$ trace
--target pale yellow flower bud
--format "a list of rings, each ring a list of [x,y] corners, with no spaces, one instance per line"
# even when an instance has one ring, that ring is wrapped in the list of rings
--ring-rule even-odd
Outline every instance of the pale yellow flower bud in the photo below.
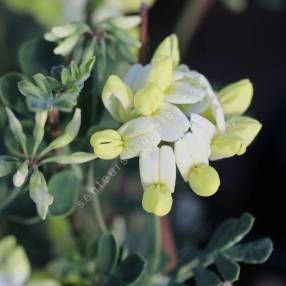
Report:
[[[219,176],[217,172],[213,167],[203,164],[199,164],[192,168],[192,169],[190,173],[188,181],[189,181],[190,186],[194,192],[195,193],[200,196],[206,197],[211,196],[216,193],[220,185],[220,180]]]
[[[168,56],[172,58],[173,66],[174,68],[178,66],[180,59],[179,45],[177,35],[173,34],[168,37],[166,37],[163,41],[158,47],[155,52],[152,59],[152,62],[156,61],[162,57],[163,56]]]
[[[173,69],[173,65],[171,57],[167,56],[163,56],[152,62],[151,70],[150,71],[147,78],[147,82],[151,82],[158,85],[163,92],[167,90],[171,84]]]
[[[120,155],[123,150],[123,141],[120,134],[116,131],[111,129],[107,129],[109,130],[100,131],[93,134],[90,140],[90,143],[94,149],[94,153],[101,159],[108,160],[113,159]]]
[[[134,104],[138,112],[142,115],[150,115],[156,112],[163,102],[163,98],[164,96],[161,90],[160,90],[156,84],[152,83],[148,83],[146,86],[137,92],[134,98]]]
[[[237,155],[242,155],[245,151],[246,149],[244,144],[240,137],[237,136],[233,134],[221,134],[214,137],[211,143],[211,160],[216,160],[224,158],[228,158]]]
[[[170,192],[165,185],[161,184],[151,184],[144,192],[142,203],[144,210],[150,213],[152,213],[158,216],[163,216],[169,213],[171,209],[173,200],[172,201],[172,196]]]
[[[222,106],[225,116],[229,118],[230,117],[243,114],[248,108],[250,105],[253,95],[253,86],[249,79],[245,79],[229,85],[228,85],[218,92],[218,94],[219,100]]]
[[[238,116],[228,120],[226,126],[227,132],[234,134],[241,138],[243,142],[246,147],[250,145],[257,135],[261,129],[262,125],[259,121],[247,116]]]

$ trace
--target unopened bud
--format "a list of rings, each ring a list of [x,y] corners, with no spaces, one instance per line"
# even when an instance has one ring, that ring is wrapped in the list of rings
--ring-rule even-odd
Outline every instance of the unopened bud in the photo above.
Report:
[[[246,147],[250,145],[257,135],[261,129],[262,128],[262,124],[257,120],[250,117],[244,116],[238,116],[228,120],[226,128],[228,133],[234,134],[241,138]]]
[[[245,79],[234,83],[233,83],[227,86],[221,90],[218,94],[219,100],[223,108],[224,113],[227,118],[234,116],[243,114],[248,108],[251,102],[253,95],[253,86],[249,79]]]
[[[173,66],[174,68],[178,66],[180,59],[179,45],[177,35],[173,34],[168,37],[166,37],[163,41],[158,47],[155,52],[152,59],[152,62],[156,61],[162,57],[163,56],[168,56],[172,58]]]
[[[171,57],[167,56],[163,56],[152,62],[151,67],[151,69],[147,77],[147,82],[151,82],[157,85],[163,92],[167,90],[171,83],[173,67],[172,69],[172,61]]]
[[[113,159],[120,155],[123,149],[123,142],[121,136],[117,131],[111,129],[107,129],[109,130],[100,131],[93,134],[90,140],[90,143],[94,149],[94,151],[95,155],[99,157],[101,159],[108,160]]]
[[[211,160],[216,160],[224,158],[228,158],[237,155],[242,155],[245,151],[245,146],[241,138],[233,134],[222,134],[214,137],[211,143]]]

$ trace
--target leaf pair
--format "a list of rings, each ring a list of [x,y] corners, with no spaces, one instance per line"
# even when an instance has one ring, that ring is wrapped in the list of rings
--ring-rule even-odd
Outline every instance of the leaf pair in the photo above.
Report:
[[[196,252],[198,255],[189,262],[179,265],[175,271],[171,275],[171,285],[178,285],[195,276],[196,284],[198,286],[220,286],[225,281],[234,282],[238,280],[240,272],[240,267],[238,262],[257,264],[264,263],[269,257],[273,249],[272,241],[268,239],[263,239],[248,243],[240,243],[241,240],[249,233],[253,226],[254,218],[249,214],[245,213],[238,219],[230,219],[225,221],[218,227],[205,250]],[[207,269],[207,268],[214,264],[216,267],[219,274]]]

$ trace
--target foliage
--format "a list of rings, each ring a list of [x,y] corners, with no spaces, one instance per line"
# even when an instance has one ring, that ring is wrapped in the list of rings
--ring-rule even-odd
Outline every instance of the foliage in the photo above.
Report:
[[[269,238],[250,242],[241,242],[253,227],[254,217],[245,213],[238,219],[227,220],[217,229],[204,250],[194,249],[192,256],[183,258],[173,270],[165,271],[167,259],[161,251],[160,222],[157,216],[149,217],[155,225],[150,241],[147,237],[145,243],[151,242],[148,253],[138,254],[127,242],[123,224],[115,226],[113,232],[106,226],[100,205],[101,193],[108,199],[115,194],[103,191],[127,160],[140,155],[140,174],[144,190],[143,205],[145,210],[159,216],[165,215],[171,210],[176,173],[175,151],[178,166],[183,178],[198,196],[210,196],[218,190],[220,180],[215,170],[209,165],[209,161],[243,154],[262,126],[257,120],[242,115],[250,105],[253,93],[252,83],[246,79],[230,85],[216,93],[204,76],[179,64],[178,40],[175,35],[166,38],[156,51],[150,63],[144,67],[138,63],[139,48],[147,43],[139,43],[139,26],[142,19],[138,16],[122,16],[125,10],[130,11],[138,10],[138,4],[120,8],[115,17],[97,20],[96,24],[74,23],[55,27],[41,39],[33,39],[24,44],[19,51],[19,61],[22,71],[7,74],[0,78],[1,109],[3,103],[3,132],[1,146],[5,151],[0,157],[1,198],[0,213],[3,217],[31,227],[38,234],[43,228],[52,250],[51,259],[45,268],[31,271],[31,264],[23,247],[18,245],[14,237],[8,235],[0,241],[0,282],[16,285],[66,285],[145,286],[149,285],[166,286],[183,285],[193,277],[198,285],[209,286],[222,285],[223,281],[235,282],[239,279],[240,262],[254,264],[264,263],[270,256],[273,247]],[[118,183],[116,202],[128,204],[128,213],[138,208],[138,202],[120,195]],[[159,122],[158,115],[167,106],[171,111],[171,118],[165,118],[169,124]],[[13,281],[15,260],[20,261],[21,281]],[[26,6],[26,1],[15,1],[13,6],[19,8]],[[189,159],[182,156],[181,150],[190,150],[191,155]],[[200,136],[192,141],[191,127],[194,134],[196,126]],[[87,7],[105,7],[104,3],[89,3]],[[199,115],[192,109],[196,103],[201,103]],[[21,211],[26,208],[31,217],[22,216]],[[102,159],[114,159],[109,167]],[[39,11],[26,7],[31,14]],[[128,216],[136,219],[136,212]],[[158,178],[152,175],[159,170]],[[139,239],[134,239],[133,243],[139,244]],[[214,265],[218,271],[209,270]],[[157,147],[161,141],[166,145]],[[103,111],[103,105],[109,112]],[[89,139],[93,149],[91,153]]]

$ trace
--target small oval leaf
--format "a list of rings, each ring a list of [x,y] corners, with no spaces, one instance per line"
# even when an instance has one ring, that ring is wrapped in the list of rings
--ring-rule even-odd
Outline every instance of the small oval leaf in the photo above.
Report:
[[[102,273],[107,275],[111,273],[114,269],[117,263],[119,253],[117,244],[115,239],[113,235],[111,234],[105,234],[100,237],[98,244],[96,259],[96,264],[98,268]]]
[[[79,195],[80,184],[77,178],[72,170],[67,170],[59,173],[53,176],[50,180],[48,184],[48,188],[50,193],[54,198],[54,202],[49,209],[51,215],[56,216],[66,216],[72,212],[74,208]]]

